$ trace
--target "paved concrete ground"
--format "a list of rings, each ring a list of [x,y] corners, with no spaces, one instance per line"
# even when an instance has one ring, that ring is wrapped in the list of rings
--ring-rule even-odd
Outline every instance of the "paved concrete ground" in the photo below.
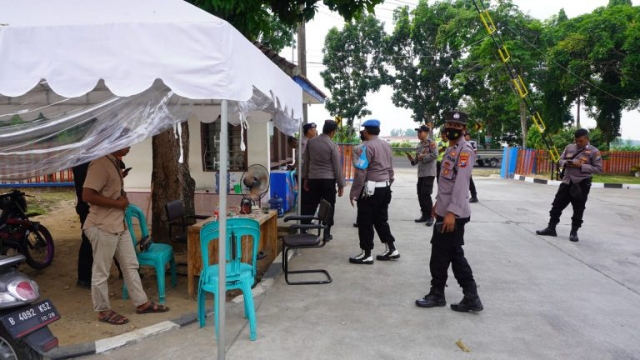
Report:
[[[421,309],[414,306],[414,300],[428,292],[430,278],[428,269],[430,229],[412,220],[418,216],[418,205],[414,193],[415,171],[402,169],[398,171],[390,212],[390,224],[402,256],[398,262],[377,262],[372,266],[349,265],[347,257],[358,252],[357,230],[351,226],[356,214],[345,197],[339,199],[333,241],[324,248],[306,251],[292,259],[291,266],[298,268],[326,268],[334,278],[332,285],[287,286],[281,275],[267,292],[257,297],[258,341],[250,342],[248,327],[242,316],[242,304],[230,303],[227,314],[227,359],[610,359],[639,359],[640,352],[640,190],[592,189],[578,243],[568,242],[571,209],[562,217],[558,238],[538,237],[534,231],[545,226],[556,187],[494,178],[476,178],[480,202],[472,205],[472,221],[466,228],[466,254],[474,271],[485,310],[477,314],[460,314],[447,308]],[[98,359],[211,359],[217,356],[212,318],[204,329],[191,325],[94,357]],[[446,295],[448,303],[460,301],[461,291],[451,273]],[[471,350],[465,354],[455,343],[461,341]],[[382,249],[377,239],[375,253]]]

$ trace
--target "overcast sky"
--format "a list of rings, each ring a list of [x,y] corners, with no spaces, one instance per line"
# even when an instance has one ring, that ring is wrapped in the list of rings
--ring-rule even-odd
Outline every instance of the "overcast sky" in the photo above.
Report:
[[[322,79],[319,74],[324,67],[322,63],[322,50],[325,36],[331,27],[342,28],[344,23],[338,14],[332,13],[324,6],[320,6],[319,10],[314,19],[306,25],[307,45],[307,75],[311,82],[330,96],[329,91],[324,87]],[[411,110],[396,108],[391,101],[392,89],[384,86],[378,93],[370,94],[367,98],[368,108],[373,114],[367,118],[376,118],[382,121],[381,131],[382,135],[388,135],[393,128],[414,128],[416,123],[411,119]],[[562,7],[570,18],[586,13],[589,13],[598,7],[607,5],[608,0],[512,0],[515,4],[519,6],[522,11],[538,19],[546,19],[557,14]],[[385,23],[387,32],[392,32],[392,12],[396,7],[406,5],[415,8],[418,0],[386,0],[385,3],[376,7],[376,16]],[[621,131],[623,139],[640,139],[640,112],[636,111],[623,113]],[[310,121],[319,123],[331,117],[322,105],[310,105],[308,112]],[[285,48],[281,55],[297,64],[297,52],[290,48]],[[595,127],[595,120],[589,119],[585,112],[581,116],[582,126]]]

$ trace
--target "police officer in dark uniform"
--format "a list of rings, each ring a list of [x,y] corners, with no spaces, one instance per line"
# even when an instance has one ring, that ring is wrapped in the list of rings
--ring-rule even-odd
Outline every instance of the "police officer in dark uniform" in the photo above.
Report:
[[[467,114],[460,112],[447,112],[445,116],[445,131],[449,144],[441,165],[441,171],[438,182],[438,192],[433,212],[436,218],[436,222],[431,241],[432,247],[430,263],[430,270],[432,278],[430,292],[422,298],[415,301],[416,306],[426,308],[446,306],[444,290],[446,285],[448,268],[451,263],[454,275],[459,284],[463,289],[464,298],[457,304],[451,304],[451,309],[458,312],[482,311],[483,307],[477,292],[477,288],[472,271],[464,255],[464,228],[466,223],[470,221],[469,184],[475,159],[475,154],[471,146],[462,135],[465,131],[468,118]]]
[[[567,146],[563,152],[559,161],[559,165],[563,170],[563,178],[552,204],[552,208],[550,212],[550,221],[546,229],[536,231],[537,235],[550,236],[557,236],[556,227],[560,220],[560,217],[564,209],[571,203],[573,208],[572,225],[569,240],[575,242],[579,241],[577,233],[583,222],[583,215],[588,195],[590,191],[592,175],[602,173],[602,158],[599,150],[593,146],[589,144],[589,132],[585,129],[579,129],[574,133],[575,143]]]
[[[394,172],[392,164],[392,150],[388,143],[378,137],[380,130],[380,121],[372,119],[361,124],[364,128],[363,136],[367,140],[363,145],[362,150],[366,157],[368,164],[363,168],[356,167],[353,184],[350,193],[350,199],[352,206],[357,202],[357,220],[361,254],[350,257],[349,262],[355,264],[373,264],[373,258],[371,254],[374,246],[374,228],[385,247],[384,253],[377,255],[376,259],[382,261],[397,260],[400,255],[394,244],[395,239],[391,233],[388,221],[388,207],[391,200],[391,185],[394,180]]]

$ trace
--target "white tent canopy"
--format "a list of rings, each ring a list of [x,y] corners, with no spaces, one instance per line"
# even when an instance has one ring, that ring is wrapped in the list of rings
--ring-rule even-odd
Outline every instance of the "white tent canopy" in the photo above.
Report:
[[[204,100],[211,99],[221,100],[220,162],[226,164],[228,101],[235,101],[241,108],[257,97],[269,102],[268,108],[277,116],[288,118],[297,123],[302,114],[302,89],[229,24],[181,0],[111,0],[102,2],[81,0],[0,0],[0,95],[14,97],[24,95],[44,80],[53,91],[62,97],[78,97],[90,92],[100,79],[115,96],[126,97],[135,95],[149,89],[158,78],[176,94],[184,98]],[[226,212],[220,212],[220,238],[226,237]],[[220,334],[224,334],[224,301],[220,301]],[[224,358],[224,336],[218,338],[218,358]],[[224,263],[225,241],[219,243],[219,261]],[[221,188],[226,188],[226,167],[220,170]],[[220,196],[220,208],[226,208],[226,196]],[[221,266],[220,273],[223,278],[225,267]],[[220,291],[224,293],[224,281]]]
[[[120,96],[130,96],[148,89],[156,79],[160,79],[179,96],[191,99],[222,99],[247,102],[253,95],[253,87],[274,99],[280,110],[295,118],[302,115],[302,90],[258,49],[228,23],[185,2],[176,0],[113,0],[100,2],[77,0],[32,0],[24,1],[0,0],[0,94],[7,96],[18,96],[30,91],[44,78],[55,93],[65,97],[81,96],[92,90],[101,78],[113,94]]]

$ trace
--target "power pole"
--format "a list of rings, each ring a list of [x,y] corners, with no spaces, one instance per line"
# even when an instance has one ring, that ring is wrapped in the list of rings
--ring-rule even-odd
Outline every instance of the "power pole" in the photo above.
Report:
[[[306,38],[305,25],[304,21],[299,23],[297,30],[298,64],[302,75],[306,77],[307,76],[306,51]],[[303,102],[303,123],[307,124],[308,120],[307,109],[307,104]]]

